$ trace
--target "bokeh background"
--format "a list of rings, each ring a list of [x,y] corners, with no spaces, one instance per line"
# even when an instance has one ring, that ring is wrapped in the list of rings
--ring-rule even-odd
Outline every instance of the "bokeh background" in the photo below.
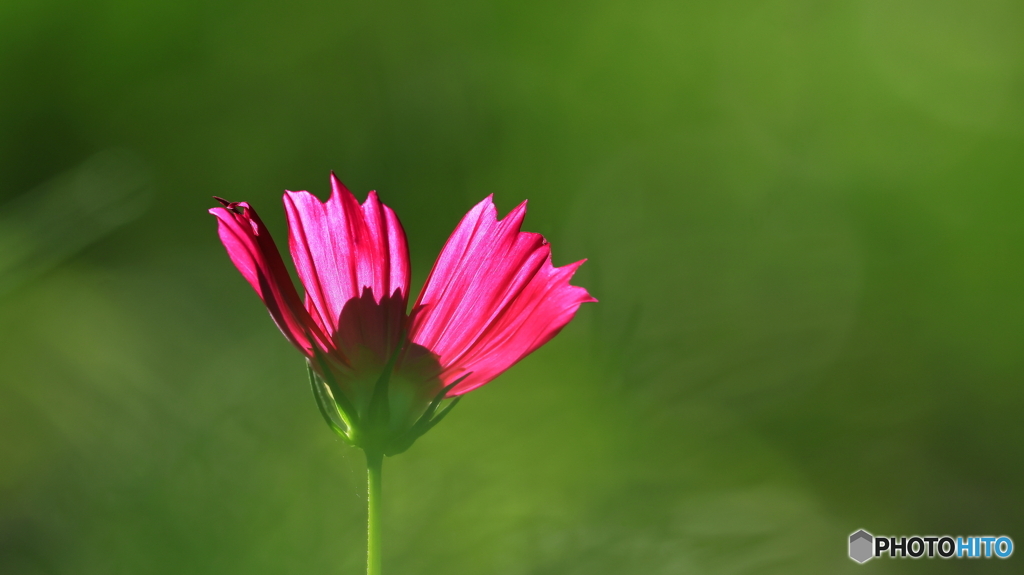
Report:
[[[502,212],[529,198],[527,229],[548,236],[558,265],[587,257],[575,281],[598,296],[557,339],[460,404],[445,422],[385,467],[385,572],[393,574],[597,575],[618,574],[1020,573],[1020,551],[1006,561],[876,560],[860,567],[846,558],[847,535],[861,527],[877,534],[1008,534],[1024,545],[1024,172],[1024,4],[1010,0],[444,2],[6,0],[0,3],[0,572],[5,574],[360,573],[364,567],[365,474],[362,454],[337,442],[317,413],[300,360],[227,258],[216,237],[211,194],[253,203],[284,246],[283,189],[307,189],[325,197],[332,169],[361,197],[372,188],[399,213],[409,235],[417,290],[448,234],[468,207],[492,192]]]

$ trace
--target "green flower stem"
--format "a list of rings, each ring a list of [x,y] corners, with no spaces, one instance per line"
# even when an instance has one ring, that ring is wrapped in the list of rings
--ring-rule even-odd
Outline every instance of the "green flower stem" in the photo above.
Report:
[[[367,462],[368,478],[368,524],[367,547],[367,575],[381,575],[381,485],[383,454],[375,451],[367,450],[365,452]]]

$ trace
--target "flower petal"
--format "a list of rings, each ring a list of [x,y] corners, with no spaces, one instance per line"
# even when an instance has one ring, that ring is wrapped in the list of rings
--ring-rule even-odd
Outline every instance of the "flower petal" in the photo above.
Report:
[[[255,211],[246,202],[232,203],[216,197],[225,207],[209,209],[209,212],[218,218],[218,233],[233,263],[261,298],[278,327],[289,341],[307,355],[312,355],[310,336],[319,341],[325,341],[323,334],[312,320],[304,307],[270,234]]]
[[[375,192],[371,192],[361,206],[353,195],[332,173],[332,193],[328,201],[322,202],[308,191],[286,192],[284,199],[289,225],[290,250],[299,276],[306,290],[306,306],[314,320],[329,335],[347,334],[354,337],[356,330],[340,325],[346,304],[361,297],[368,288],[375,302],[387,301],[387,305],[367,306],[365,302],[358,307],[365,326],[375,322],[364,316],[373,308],[382,316],[376,320],[376,325],[399,329],[388,329],[385,348],[372,350],[385,356],[394,348],[403,322],[409,289],[410,265],[405,234],[400,222],[391,209],[380,202]],[[337,347],[345,349],[344,342],[336,341]],[[380,347],[366,342],[372,348]]]
[[[541,235],[519,231],[527,209],[525,201],[502,220],[497,220],[495,207],[490,196],[469,211],[452,234],[439,257],[415,306],[410,340],[435,354],[444,368],[440,379],[447,384],[469,374],[450,394],[459,395],[483,385],[552,338],[571,320],[580,304],[596,300],[583,288],[569,285],[569,280],[582,261],[559,268],[552,267],[549,245]]]

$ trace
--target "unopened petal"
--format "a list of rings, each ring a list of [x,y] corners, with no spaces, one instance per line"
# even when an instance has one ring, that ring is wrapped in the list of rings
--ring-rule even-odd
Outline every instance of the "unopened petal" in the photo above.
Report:
[[[264,302],[272,318],[289,341],[307,355],[311,354],[312,340],[322,340],[324,336],[311,319],[305,309],[270,234],[255,211],[246,202],[231,203],[218,199],[226,206],[209,210],[218,220],[218,232],[231,260]]]

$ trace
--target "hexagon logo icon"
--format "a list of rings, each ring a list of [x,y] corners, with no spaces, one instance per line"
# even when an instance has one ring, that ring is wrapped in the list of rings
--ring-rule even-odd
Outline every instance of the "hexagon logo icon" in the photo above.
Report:
[[[862,564],[872,558],[873,554],[873,536],[869,533],[863,530],[859,530],[849,536],[849,555],[852,560]]]

